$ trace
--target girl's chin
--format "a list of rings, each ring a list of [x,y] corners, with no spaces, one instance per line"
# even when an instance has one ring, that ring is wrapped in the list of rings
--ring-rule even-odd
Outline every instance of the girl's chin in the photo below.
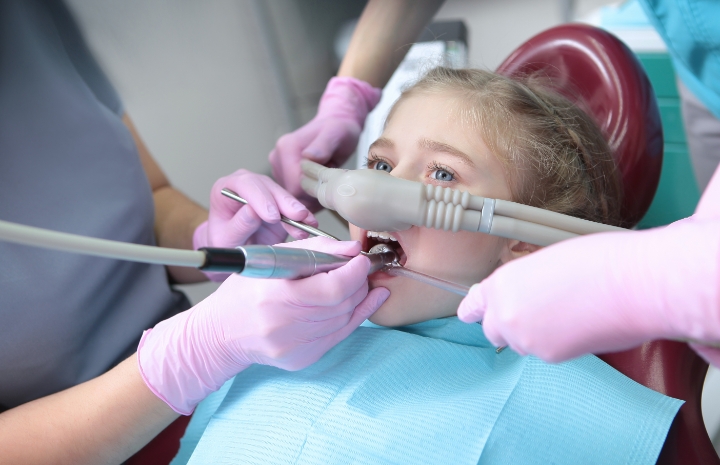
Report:
[[[402,315],[402,308],[398,308],[398,305],[394,305],[392,301],[392,296],[368,319],[373,323],[380,326],[393,327],[403,326],[409,324],[407,316]]]

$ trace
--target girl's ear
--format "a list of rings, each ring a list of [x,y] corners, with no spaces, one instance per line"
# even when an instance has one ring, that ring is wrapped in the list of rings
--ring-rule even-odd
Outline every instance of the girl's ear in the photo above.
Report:
[[[508,240],[506,247],[502,251],[500,259],[501,263],[504,264],[510,261],[524,256],[538,250],[542,247],[517,240]]]

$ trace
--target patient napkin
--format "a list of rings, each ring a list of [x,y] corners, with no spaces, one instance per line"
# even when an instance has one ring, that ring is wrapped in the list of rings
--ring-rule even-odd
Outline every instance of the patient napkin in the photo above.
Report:
[[[178,453],[175,458],[171,461],[170,465],[182,465],[186,464],[200,439],[208,423],[227,393],[233,382],[233,378],[224,384],[219,390],[211,394],[206,398],[195,408],[185,433],[180,441],[180,448]]]
[[[480,326],[465,324],[453,317],[400,328],[361,327],[312,366],[295,373],[257,364],[238,375],[205,426],[204,420],[192,423],[185,436],[203,433],[188,463],[299,464],[395,463],[510,464],[529,463],[548,464],[655,464],[670,424],[682,402],[639,385],[595,357],[588,356],[553,366],[532,357],[522,357],[508,349],[498,354],[484,336]],[[188,456],[192,441],[184,441],[180,455]]]

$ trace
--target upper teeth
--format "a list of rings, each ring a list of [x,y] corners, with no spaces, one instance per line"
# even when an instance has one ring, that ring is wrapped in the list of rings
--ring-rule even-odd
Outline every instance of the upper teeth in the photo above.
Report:
[[[398,239],[391,234],[386,232],[367,231],[367,237],[373,238],[377,238],[379,240],[384,241],[386,242],[390,240],[395,241]]]

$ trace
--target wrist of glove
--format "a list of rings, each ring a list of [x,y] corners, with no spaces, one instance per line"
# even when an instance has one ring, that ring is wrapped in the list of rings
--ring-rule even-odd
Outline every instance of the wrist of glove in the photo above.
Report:
[[[322,238],[314,238],[285,245],[356,257],[341,268],[300,280],[259,280],[233,275],[224,282],[216,292],[191,309],[160,323],[144,333],[138,348],[138,362],[141,375],[149,389],[178,413],[188,416],[202,399],[219,388],[228,380],[252,364],[265,364],[288,370],[299,370],[315,362],[331,348],[344,339],[387,300],[389,292],[382,287],[368,292],[367,274],[370,268],[369,260],[360,254],[359,242],[340,242]]]
[[[172,318],[159,323],[155,327],[144,332],[139,344],[137,352],[139,370],[142,378],[150,390],[176,412],[182,415],[191,415],[196,405],[211,393],[220,388],[225,382],[251,365],[250,361],[239,357],[235,359],[224,350],[212,328],[202,320],[207,317],[202,313],[212,312],[205,307],[212,305],[207,298],[195,307]]]

